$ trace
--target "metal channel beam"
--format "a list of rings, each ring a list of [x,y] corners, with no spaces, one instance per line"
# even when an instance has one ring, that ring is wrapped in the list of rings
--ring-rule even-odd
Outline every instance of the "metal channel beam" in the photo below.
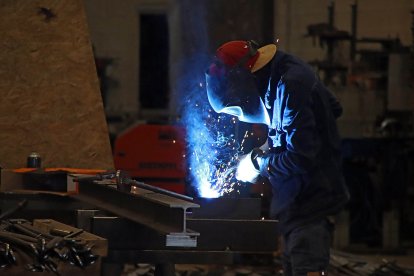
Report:
[[[108,240],[108,246],[110,250],[127,250],[136,249],[140,250],[151,249],[156,250],[165,249],[165,236],[154,230],[141,224],[135,223],[126,219],[118,217],[111,217],[95,216],[91,218],[91,232]]]
[[[165,195],[141,189],[141,193],[130,193],[122,192],[102,184],[90,183],[79,183],[79,195],[73,195],[74,198],[91,204],[99,208],[121,217],[126,218],[132,221],[146,226],[166,236],[166,246],[180,246],[191,247],[196,246],[196,237],[200,234],[186,228],[186,210],[189,208],[196,208],[200,205],[191,202]]]
[[[278,250],[278,244],[276,231],[277,221],[273,220],[226,220],[204,219],[188,219],[188,226],[201,234],[197,239],[197,250],[202,251],[228,251],[255,252],[272,252]],[[161,250],[165,249],[163,238],[161,235],[146,227],[121,218],[113,217],[98,217],[96,216],[91,219],[93,227],[91,232],[108,240],[110,250]]]
[[[190,228],[200,233],[197,242],[197,249],[202,250],[227,250],[234,251],[257,252],[270,252],[278,250],[277,227],[277,220],[239,220],[217,219],[188,219],[187,222]]]
[[[184,264],[232,264],[236,263],[236,260],[240,259],[240,252],[220,251],[206,251],[184,250],[180,251],[178,250],[167,250],[112,250],[108,252],[108,256],[105,258],[105,262],[128,263],[135,263],[139,262],[144,263],[161,263]]]
[[[262,205],[260,198],[226,198],[223,197],[219,198],[194,198],[194,202],[200,205],[200,208],[192,210],[191,218],[216,219],[243,219],[256,220],[260,219]]]

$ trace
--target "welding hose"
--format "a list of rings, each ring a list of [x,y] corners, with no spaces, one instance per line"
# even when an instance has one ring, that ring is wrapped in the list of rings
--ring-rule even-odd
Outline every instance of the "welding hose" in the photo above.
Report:
[[[11,232],[2,231],[4,232],[8,235],[13,236],[18,239],[23,240],[27,242],[33,243],[37,243],[38,241],[39,240],[33,237],[17,233]],[[0,232],[1,234],[1,230]]]
[[[18,238],[8,233],[3,232],[5,231],[0,231],[0,239],[2,239],[8,242],[8,243],[27,248],[33,251],[31,252],[37,257],[39,256],[39,252],[34,244],[35,243],[28,242]]]

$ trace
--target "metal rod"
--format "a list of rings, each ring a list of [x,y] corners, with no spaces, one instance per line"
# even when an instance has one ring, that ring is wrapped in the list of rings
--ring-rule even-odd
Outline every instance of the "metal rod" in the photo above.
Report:
[[[92,176],[86,176],[78,177],[74,180],[80,182],[89,182],[97,180],[110,179],[117,177],[122,179],[122,183],[119,183],[118,186],[121,185],[131,185],[137,187],[143,188],[149,190],[174,197],[177,198],[185,200],[193,201],[193,198],[182,194],[180,194],[167,190],[140,182],[127,177],[121,175],[124,173],[118,170],[117,172],[103,173]],[[119,191],[119,186],[118,189]]]
[[[335,10],[335,3],[332,1],[328,7],[328,23],[331,30],[335,29],[334,28],[335,20],[334,22]],[[334,57],[333,56],[333,42],[332,40],[328,40],[327,43],[327,59],[330,64],[334,63],[333,62]],[[328,80],[330,78],[329,76]],[[329,74],[330,76],[330,73]]]
[[[17,205],[10,209],[5,211],[5,212],[0,215],[0,220],[6,219],[8,217],[12,215],[16,212],[25,207],[27,203],[27,200],[25,199],[21,201],[17,204]]]
[[[161,188],[146,184],[145,183],[130,179],[129,179],[127,180],[126,180],[125,184],[129,184],[136,187],[142,188],[155,192],[171,196],[177,198],[185,200],[193,201],[193,198],[182,194],[180,194],[167,190]]]

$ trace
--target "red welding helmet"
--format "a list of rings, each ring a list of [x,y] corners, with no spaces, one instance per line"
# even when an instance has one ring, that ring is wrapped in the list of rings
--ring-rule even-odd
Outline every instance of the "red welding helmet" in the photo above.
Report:
[[[229,114],[238,117],[240,121],[251,123],[259,123],[270,124],[269,116],[265,108],[258,89],[258,83],[253,73],[263,67],[271,61],[276,52],[276,45],[272,44],[259,48],[256,42],[250,41],[232,41],[222,45],[217,49],[215,60],[209,67],[206,73],[207,93],[209,102],[215,112]]]
[[[217,49],[216,53],[216,57],[223,63],[228,66],[233,67],[238,65],[244,67],[252,72],[255,72],[265,66],[272,59],[276,52],[277,48],[275,44],[269,44],[265,46],[259,48],[259,45],[254,41],[231,41],[224,44]]]

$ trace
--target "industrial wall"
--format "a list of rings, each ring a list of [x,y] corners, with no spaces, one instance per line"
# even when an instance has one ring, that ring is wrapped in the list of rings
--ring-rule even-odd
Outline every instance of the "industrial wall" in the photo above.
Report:
[[[277,0],[274,9],[275,34],[279,39],[279,48],[295,54],[309,62],[320,62],[327,59],[327,44],[321,42],[317,36],[310,36],[308,32],[309,25],[329,22],[329,16],[328,7],[333,5],[333,26],[338,30],[351,34],[352,13],[351,5],[357,3],[356,24],[356,39],[369,39],[370,43],[357,43],[357,51],[377,51],[376,56],[370,59],[371,64],[368,66],[363,59],[362,54],[356,56],[353,62],[350,57],[350,40],[346,39],[335,41],[333,48],[333,62],[341,64],[344,68],[342,75],[338,74],[334,80],[329,85],[341,101],[344,107],[344,113],[339,122],[339,127],[343,137],[369,137],[379,135],[375,124],[378,119],[387,110],[414,111],[414,104],[413,87],[409,88],[410,57],[405,53],[400,53],[396,49],[389,51],[383,49],[381,43],[375,43],[371,41],[390,40],[399,40],[402,45],[408,48],[413,45],[413,37],[411,28],[413,23],[412,11],[414,7],[414,0],[391,1],[383,0],[370,0],[360,1],[348,0],[342,1],[320,0]],[[363,69],[352,72],[358,66]],[[378,64],[384,65],[382,69]],[[322,77],[324,72],[319,72]]]
[[[329,0],[275,0],[275,34],[280,40],[280,46],[284,49],[300,56],[306,60],[322,59],[326,53],[326,49],[319,47],[318,43],[314,43],[312,38],[307,36],[307,26],[310,24],[328,22],[328,6],[333,3],[335,7],[334,25],[341,30],[351,31],[351,5],[357,3],[358,7],[357,24],[357,34],[359,38],[367,37],[386,38],[392,38],[396,37],[400,38],[403,44],[408,45],[412,44],[411,26],[412,22],[411,11],[414,7],[414,0],[408,0],[391,1],[385,0],[366,0],[362,1],[348,0],[335,1]],[[342,54],[344,59],[348,59],[347,47],[344,47]]]
[[[2,0],[0,4],[0,34],[1,38],[0,51],[0,163],[3,168],[26,167],[26,159],[32,150],[41,154],[43,166],[50,167],[100,168],[105,169],[114,168],[106,123],[99,91],[99,86],[93,59],[92,51],[82,0],[59,1],[45,0],[32,1],[20,0]]]
[[[92,42],[94,47],[95,55],[99,57],[109,58],[113,61],[107,73],[114,81],[117,85],[113,85],[108,93],[108,100],[107,113],[110,114],[128,113],[135,116],[139,110],[138,95],[139,57],[138,56],[140,43],[138,14],[143,11],[166,12],[169,8],[169,0],[125,0],[121,1],[107,0],[84,0],[91,37]]]
[[[113,60],[107,73],[115,84],[111,86],[108,92],[108,103],[106,107],[106,113],[110,116],[125,113],[129,116],[142,118],[149,113],[144,114],[139,102],[140,46],[141,37],[139,16],[143,13],[166,14],[168,18],[170,37],[170,76],[172,91],[180,72],[179,68],[183,59],[187,58],[197,47],[209,50],[230,39],[263,39],[266,33],[273,28],[272,22],[268,17],[264,16],[265,4],[273,2],[268,0],[253,1],[245,0],[199,0],[195,1],[179,0],[126,0],[121,2],[113,0],[84,0],[93,45],[96,56]],[[171,97],[170,110],[164,111],[176,115],[176,99]],[[240,5],[243,9],[234,9]],[[264,24],[269,27],[263,28]],[[271,10],[267,9],[271,15]]]

